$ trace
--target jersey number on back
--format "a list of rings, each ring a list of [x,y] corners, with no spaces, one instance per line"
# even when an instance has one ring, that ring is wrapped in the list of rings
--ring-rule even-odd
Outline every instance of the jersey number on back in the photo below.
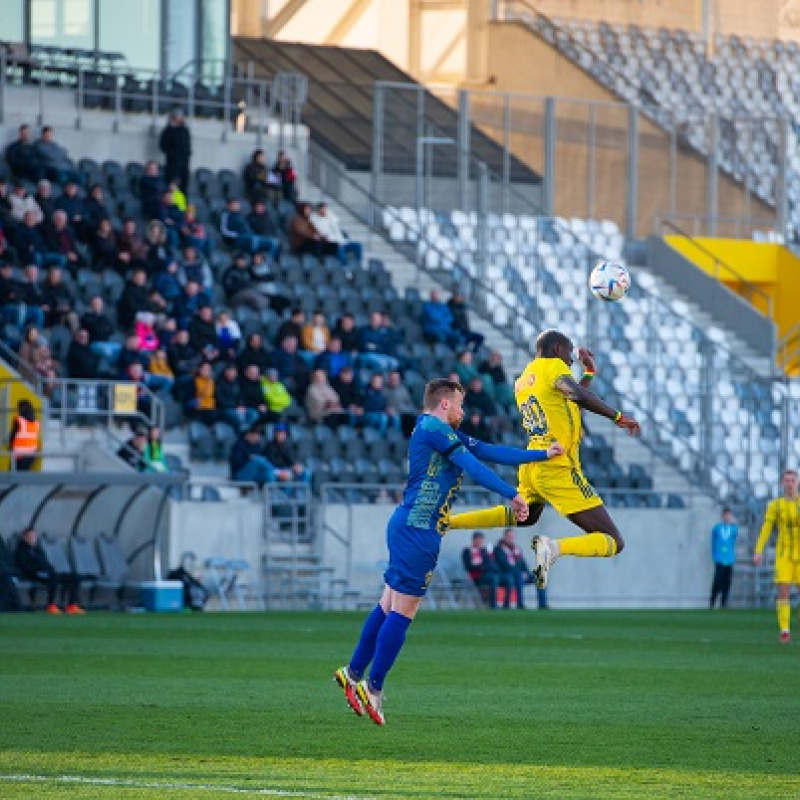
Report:
[[[531,396],[521,405],[520,409],[524,427],[530,436],[540,436],[548,433],[548,425],[545,413],[541,405],[535,396]]]

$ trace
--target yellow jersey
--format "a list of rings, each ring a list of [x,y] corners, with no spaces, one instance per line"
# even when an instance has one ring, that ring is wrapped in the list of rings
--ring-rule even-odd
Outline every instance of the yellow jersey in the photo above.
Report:
[[[530,362],[515,383],[515,399],[522,418],[522,423],[529,437],[529,449],[546,449],[557,440],[565,449],[568,462],[561,460],[554,465],[575,467],[579,462],[579,446],[581,438],[582,424],[580,410],[576,404],[568,399],[554,384],[562,376],[573,377],[569,366],[560,358],[537,358]]]
[[[800,562],[800,498],[792,499],[784,497],[772,501],[768,504],[764,522],[756,545],[755,552],[762,553],[771,536],[773,528],[777,523],[778,529],[778,534],[775,553],[776,560],[782,559]]]

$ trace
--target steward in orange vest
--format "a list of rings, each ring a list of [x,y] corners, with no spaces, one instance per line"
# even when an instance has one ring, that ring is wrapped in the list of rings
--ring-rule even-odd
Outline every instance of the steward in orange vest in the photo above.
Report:
[[[28,400],[20,400],[18,404],[18,412],[14,419],[9,440],[9,448],[15,461],[16,469],[22,471],[30,471],[36,460],[36,454],[40,449],[40,425],[36,418],[34,408]]]

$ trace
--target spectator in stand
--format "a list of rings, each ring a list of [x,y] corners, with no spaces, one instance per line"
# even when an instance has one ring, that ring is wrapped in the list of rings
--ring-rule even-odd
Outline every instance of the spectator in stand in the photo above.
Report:
[[[101,272],[106,269],[121,273],[125,271],[124,262],[121,262],[117,236],[110,219],[106,218],[100,220],[96,231],[91,240],[92,264],[94,271]]]
[[[342,368],[337,378],[330,382],[339,397],[342,407],[350,416],[351,424],[356,425],[362,421],[364,412],[364,401],[363,392],[356,379],[355,372],[352,366],[347,366]]]
[[[275,164],[273,166],[272,173],[279,178],[284,200],[291,202],[296,202],[297,198],[296,183],[296,174],[291,162],[284,150],[278,152]]]
[[[315,369],[322,369],[330,380],[337,377],[343,367],[353,365],[353,360],[349,353],[343,352],[341,341],[337,336],[331,336],[326,350],[318,355],[314,362]]]
[[[275,282],[274,277],[270,263],[263,253],[257,253],[252,256],[252,263],[250,269],[251,274],[255,283],[255,287],[262,295],[266,296],[270,307],[280,315],[291,305],[288,287],[283,287]]]
[[[343,409],[338,394],[328,382],[328,378],[324,370],[317,368],[312,371],[310,385],[306,397],[306,406],[310,419],[316,423],[325,423],[333,427],[350,422],[350,414]]]
[[[291,407],[293,399],[286,386],[280,379],[278,370],[274,368],[268,368],[265,373],[261,378],[262,393],[267,407],[267,419],[281,419],[281,415]]]
[[[193,246],[207,259],[211,258],[212,250],[212,242],[208,237],[205,225],[197,220],[195,205],[189,204],[186,209],[184,216],[184,225],[181,232],[181,241],[184,246]]]
[[[23,579],[31,582],[43,584],[47,590],[47,613],[52,614],[62,613],[56,602],[57,590],[61,589],[65,604],[64,613],[78,615],[85,613],[78,603],[78,593],[81,579],[73,573],[58,573],[48,559],[38,540],[38,532],[30,525],[22,533],[17,542],[14,556],[16,568]]]
[[[147,277],[145,271],[140,269],[134,269],[126,282],[117,304],[117,315],[120,326],[123,330],[130,330],[134,324],[136,316],[139,312],[148,310],[148,302]]]
[[[278,238],[278,230],[267,209],[267,203],[263,200],[256,200],[253,205],[251,212],[247,217],[247,221],[253,233],[259,236],[271,238],[277,240]],[[278,250],[278,256],[274,256],[277,260],[280,250]]]
[[[356,328],[354,315],[348,312],[340,317],[335,326],[332,335],[340,339],[343,352],[348,353],[355,359],[358,355],[360,340],[360,333]]]
[[[144,175],[140,178],[139,185],[139,195],[141,202],[142,212],[147,220],[157,219],[162,195],[166,189],[166,184],[161,177],[159,167],[156,161],[152,160],[147,162],[144,169]]]
[[[13,178],[19,180],[23,179],[36,182],[40,177],[40,169],[35,148],[31,141],[30,128],[28,124],[21,124],[18,130],[18,138],[7,147],[5,157],[10,169]]]
[[[203,361],[196,370],[193,383],[194,389],[193,396],[187,404],[187,415],[210,427],[216,420],[216,409],[215,384],[212,367],[208,361]]]
[[[23,269],[22,298],[29,312],[33,313],[41,321],[37,322],[39,327],[44,327],[44,322],[50,310],[42,285],[40,283],[39,268],[34,264],[27,264]]]
[[[174,260],[169,248],[166,226],[160,220],[151,220],[146,227],[145,238],[147,246],[146,263],[144,268],[149,275],[153,275],[166,268],[168,264]]]
[[[480,412],[473,408],[466,417],[459,428],[461,432],[470,437],[491,443],[494,441],[494,433],[485,422]]]
[[[303,332],[306,322],[305,313],[300,307],[296,307],[291,310],[290,318],[281,323],[276,333],[275,340],[277,346],[282,340],[288,336],[293,336],[298,340],[298,344],[302,340]]]
[[[235,360],[240,347],[242,339],[242,335],[240,327],[237,321],[232,319],[228,311],[222,310],[217,315],[215,326],[217,337],[217,347],[220,353],[220,357],[231,360]]]
[[[458,292],[454,292],[447,304],[451,312],[453,320],[453,328],[459,335],[461,339],[461,345],[465,346],[474,352],[480,349],[485,339],[483,335],[471,330],[468,315],[468,307],[465,296]]]
[[[392,348],[383,323],[383,318],[380,312],[375,311],[370,314],[369,324],[361,328],[359,332],[359,351],[358,366],[370,370],[378,370],[383,371],[397,369],[399,365],[398,359],[386,352]]]
[[[76,331],[68,349],[66,361],[68,373],[71,378],[92,380],[101,378],[100,363],[100,358],[92,348],[88,331],[84,327]]]
[[[268,415],[268,409],[264,395],[259,368],[254,362],[241,366],[242,374],[240,382],[241,398],[242,404],[248,409],[257,412],[260,419],[266,420]]]
[[[254,233],[247,220],[241,212],[239,199],[229,198],[226,210],[220,215],[220,232],[225,243],[231,248],[244,250],[252,255],[257,252],[265,252],[274,259],[279,258],[281,247],[280,242],[277,238],[270,236],[261,236]]]
[[[102,358],[112,362],[117,362],[122,348],[120,344],[111,340],[115,330],[112,320],[105,310],[105,304],[102,296],[96,295],[89,300],[89,308],[81,318],[80,325],[88,331],[92,350]]]
[[[303,326],[301,339],[303,350],[310,355],[309,360],[312,361],[326,350],[330,340],[330,330],[327,324],[324,313],[320,310],[315,310],[313,314],[312,319],[309,323]]]
[[[508,381],[502,362],[502,357],[499,351],[495,350],[490,353],[488,358],[479,364],[478,370],[481,374],[487,376],[491,381],[492,393],[494,400],[507,410],[516,409],[516,404],[513,388]]]
[[[60,255],[65,261],[65,266],[73,276],[77,275],[77,270],[85,266],[85,260],[80,252],[72,230],[69,224],[67,213],[62,209],[56,209],[53,214],[51,222],[44,225],[44,235],[48,252]]]
[[[338,246],[332,242],[327,242],[311,222],[311,204],[303,202],[297,205],[297,212],[290,222],[288,236],[291,254],[298,256],[308,254],[321,258],[327,255],[338,255]]]
[[[34,195],[34,199],[42,211],[44,223],[49,223],[55,210],[55,201],[52,195],[52,186],[49,180],[43,179],[37,183],[37,190]]]
[[[496,404],[488,392],[485,391],[482,379],[479,377],[475,377],[469,382],[464,401],[464,406],[470,414],[474,410],[480,412],[486,423],[490,428],[496,431],[499,425],[498,412]]]
[[[175,383],[175,376],[170,366],[166,352],[160,345],[158,349],[149,354],[149,362],[148,367],[149,381],[152,386],[158,386],[158,391],[165,392],[172,389]]]
[[[33,197],[29,193],[22,182],[18,182],[13,185],[9,201],[11,209],[11,218],[16,223],[22,223],[28,213],[31,212],[34,225],[40,225],[44,219],[43,213]]]
[[[376,428],[382,433],[386,433],[387,429],[400,430],[400,416],[389,405],[383,389],[384,382],[382,374],[376,372],[371,378],[364,392],[363,399],[364,414],[362,419],[365,426]]]
[[[513,529],[507,528],[495,547],[493,553],[495,561],[500,571],[501,581],[506,586],[506,590],[503,607],[509,609],[511,598],[511,589],[515,587],[517,598],[517,609],[524,609],[524,586],[533,582],[533,577],[525,560],[522,550],[515,541],[515,533]],[[540,609],[547,609],[546,589],[539,589],[538,594],[538,605]]]
[[[135,333],[137,340],[137,349],[141,352],[152,352],[160,348],[160,343],[155,331],[155,315],[147,311],[137,313],[135,320]]]
[[[259,426],[253,426],[244,432],[232,447],[229,459],[231,481],[254,482],[260,487],[273,480],[273,467],[263,454],[262,443],[262,434]]]
[[[181,265],[184,277],[186,281],[193,281],[199,284],[204,292],[211,296],[213,289],[213,276],[209,264],[200,254],[196,248],[192,246],[187,246],[183,252],[183,258]]]
[[[206,361],[213,362],[219,357],[218,338],[214,319],[213,310],[210,305],[201,305],[191,319],[188,326],[190,341],[197,350],[202,353]]]
[[[182,232],[185,225],[185,215],[175,203],[173,197],[173,192],[168,188],[162,193],[159,204],[156,219],[164,225],[167,233],[167,239],[168,243],[171,247],[176,248],[180,245]]]
[[[137,412],[142,415],[149,417],[152,411],[152,397],[146,390],[146,375],[144,367],[141,362],[133,362],[127,368],[126,373],[122,375],[122,380],[130,381],[135,384],[137,399]]]
[[[480,378],[485,388],[490,394],[493,387],[491,380],[488,376],[482,376],[475,365],[473,351],[466,349],[457,354],[454,370],[458,376],[462,386],[468,386],[476,378]]]
[[[79,322],[76,310],[76,300],[71,290],[63,280],[62,270],[56,266],[51,266],[48,270],[46,278],[42,285],[46,305],[49,310],[46,317],[46,323],[49,328],[58,325],[62,325],[69,328],[73,333],[77,330]]]
[[[0,227],[0,263],[7,261],[12,263],[16,257],[15,250],[13,253],[9,248],[9,243],[3,231],[2,227]]]
[[[402,381],[401,373],[395,369],[389,373],[387,385],[384,390],[389,409],[399,417],[402,430],[405,436],[410,436],[420,412],[414,402],[408,389]]]
[[[228,304],[235,308],[236,306],[243,305],[257,312],[264,310],[270,306],[269,299],[254,286],[254,278],[249,267],[246,255],[240,253],[235,256],[232,264],[225,272],[222,277],[222,284]]]
[[[81,229],[83,224],[84,206],[84,200],[81,196],[77,181],[71,180],[64,185],[61,196],[56,200],[55,207],[64,211],[67,215],[68,223],[73,232],[78,233]]]
[[[193,347],[189,340],[188,330],[177,330],[167,351],[169,364],[175,376],[173,395],[177,402],[182,403],[192,396],[193,389],[194,373],[202,361],[202,354]]]
[[[211,299],[201,288],[199,284],[193,281],[188,281],[184,287],[183,292],[174,305],[174,314],[180,327],[187,327],[199,309],[205,306],[211,306]]]
[[[181,109],[176,108],[171,112],[167,126],[162,131],[159,142],[160,149],[165,157],[164,180],[167,184],[176,179],[184,192],[189,192],[191,148],[191,136]]]
[[[131,268],[148,268],[148,244],[138,231],[136,220],[129,217],[123,221],[122,229],[117,238],[119,266],[121,272]]]
[[[346,233],[342,230],[338,216],[323,202],[319,202],[311,216],[311,222],[324,239],[337,245],[337,255],[343,267],[348,264],[348,256],[352,255],[355,261],[360,264],[363,258],[363,245],[359,242],[350,240]]]
[[[461,337],[454,328],[454,322],[452,313],[449,307],[441,301],[438,291],[434,289],[430,294],[430,300],[423,304],[421,324],[424,336],[430,344],[439,343],[446,344],[451,347],[457,347],[461,342]]]
[[[305,361],[298,351],[298,339],[292,335],[287,335],[281,341],[279,345],[273,352],[271,361],[273,366],[277,369],[281,379],[295,400],[300,402],[305,395],[310,380],[309,369]]]
[[[34,146],[35,151],[41,176],[55,182],[60,186],[69,180],[77,180],[77,174],[66,150],[55,142],[53,128],[45,125],[41,130],[40,137]]]
[[[282,195],[281,179],[269,170],[265,154],[262,149],[258,149],[253,152],[251,160],[244,169],[243,178],[246,196],[252,205],[270,199],[277,200],[276,191],[278,196]]]
[[[152,284],[152,288],[156,290],[165,302],[169,313],[174,313],[176,304],[179,303],[183,295],[183,287],[178,263],[174,260],[170,260],[165,266],[157,272],[153,278]]]
[[[473,533],[471,546],[465,548],[462,552],[462,562],[465,570],[473,581],[485,602],[492,608],[496,608],[496,598],[499,581],[499,571],[495,562],[485,545],[485,535],[477,531]]]
[[[299,460],[289,438],[289,427],[282,422],[274,426],[272,441],[268,442],[264,448],[264,456],[274,468],[273,480],[280,482],[311,482],[311,471],[303,464]]]
[[[36,213],[30,210],[25,212],[22,224],[18,226],[15,232],[15,245],[20,261],[25,264],[35,264],[40,266],[49,263],[60,263],[66,260],[56,253],[49,253],[47,243],[40,224],[36,220]]]
[[[247,407],[243,401],[237,366],[233,363],[227,363],[216,384],[216,400],[218,419],[228,424],[238,433],[250,427],[259,419],[260,413],[257,409]]]
[[[130,466],[137,471],[144,471],[146,465],[144,459],[144,453],[147,443],[147,432],[145,428],[137,427],[126,443],[118,450],[117,455]]]
[[[129,371],[129,367],[133,364],[140,364],[144,370],[148,360],[147,356],[139,350],[139,338],[134,334],[127,336],[118,356],[117,363],[118,373],[121,378],[125,378]],[[144,380],[143,374],[141,379]]]
[[[240,371],[244,372],[248,366],[252,364],[256,366],[259,374],[263,374],[270,365],[270,354],[264,346],[263,339],[261,335],[257,333],[253,333],[248,336],[245,347],[241,353],[238,360]]]
[[[186,195],[182,190],[178,181],[173,179],[168,185],[167,190],[171,193],[172,197],[171,201],[185,217],[186,212],[188,208],[188,203]]]
[[[91,245],[103,220],[110,220],[111,216],[107,207],[104,190],[100,184],[94,184],[90,189],[87,197],[83,205],[83,218],[82,229],[78,231],[80,236],[82,230],[83,241]]]
[[[149,472],[164,473],[170,472],[164,457],[162,437],[160,428],[156,426],[151,426],[148,430],[147,439],[144,450],[142,454],[145,466],[145,471]]]
[[[15,223],[12,215],[10,187],[8,182],[4,176],[0,175],[0,224],[5,228],[6,234],[10,235]]]

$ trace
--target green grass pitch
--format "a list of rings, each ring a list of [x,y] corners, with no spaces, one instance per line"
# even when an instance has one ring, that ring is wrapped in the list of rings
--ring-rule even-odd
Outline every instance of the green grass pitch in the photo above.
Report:
[[[800,798],[800,644],[779,645],[773,615],[766,611],[603,612],[565,611],[428,612],[424,609],[386,686],[386,728],[354,716],[331,679],[333,670],[347,660],[364,615],[353,613],[299,613],[171,615],[90,614],[83,618],[19,615],[0,618],[0,798],[228,798],[232,797],[387,798]]]

